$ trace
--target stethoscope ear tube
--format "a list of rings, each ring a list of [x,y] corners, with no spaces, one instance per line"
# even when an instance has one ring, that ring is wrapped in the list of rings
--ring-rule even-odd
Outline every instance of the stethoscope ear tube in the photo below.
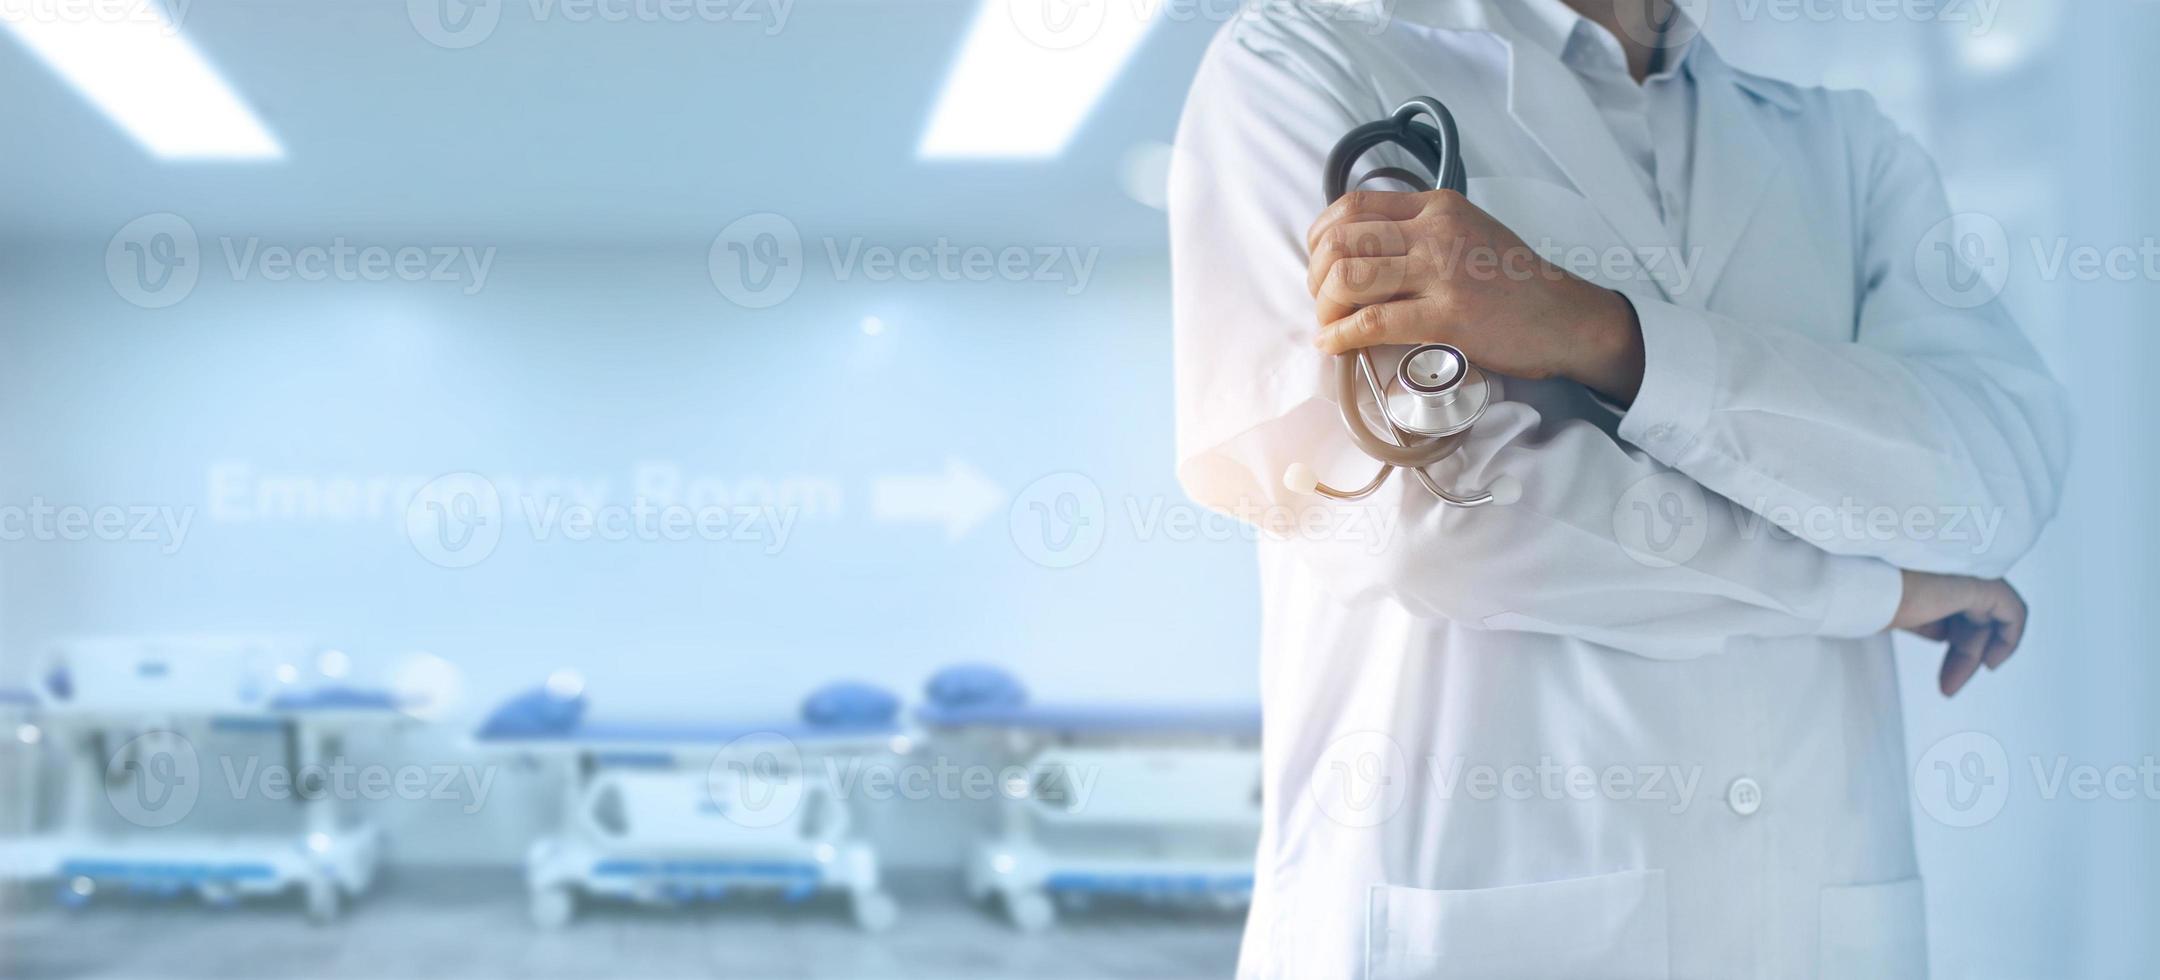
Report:
[[[1436,182],[1428,184],[1425,179],[1400,168],[1382,168],[1364,177],[1387,177],[1403,181],[1424,190],[1443,189],[1465,194],[1467,186],[1466,170],[1461,157],[1458,129],[1450,111],[1434,99],[1420,96],[1404,103],[1393,116],[1361,126],[1347,134],[1330,152],[1323,169],[1325,202],[1331,204],[1352,189],[1353,171],[1359,159],[1372,150],[1389,143],[1409,151],[1426,171],[1437,176]],[[1415,119],[1420,115],[1431,115],[1438,123],[1438,128]]]

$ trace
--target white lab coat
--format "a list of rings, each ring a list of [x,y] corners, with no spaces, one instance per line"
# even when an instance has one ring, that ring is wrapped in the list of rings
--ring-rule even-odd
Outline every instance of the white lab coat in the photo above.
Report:
[[[1262,539],[1265,820],[1240,972],[1245,977],[1911,977],[1926,971],[1922,888],[1915,868],[1899,697],[1885,628],[1899,597],[1898,567],[1998,577],[2025,551],[2056,508],[2071,435],[2062,393],[1999,306],[1938,303],[1929,289],[1925,238],[1950,213],[1929,160],[1860,94],[1801,88],[1732,70],[1707,47],[1695,52],[1698,124],[1686,251],[1674,249],[1654,207],[1570,72],[1481,0],[1402,0],[1386,21],[1373,9],[1265,3],[1224,28],[1199,69],[1179,131],[1171,178],[1180,480],[1197,500],[1283,529],[1287,506],[1308,523]],[[1306,285],[1304,231],[1320,209],[1321,160],[1340,135],[1419,94],[1440,97],[1461,123],[1473,200],[1531,242],[1634,301],[1649,361],[1640,396],[1621,416],[1569,382],[1510,380],[1464,450],[1435,474],[1467,490],[1509,473],[1525,491],[1511,507],[1443,508],[1402,475],[1366,501],[1317,508],[1280,485],[1287,464],[1306,460],[1334,485],[1359,486],[1373,473],[1336,420]]]

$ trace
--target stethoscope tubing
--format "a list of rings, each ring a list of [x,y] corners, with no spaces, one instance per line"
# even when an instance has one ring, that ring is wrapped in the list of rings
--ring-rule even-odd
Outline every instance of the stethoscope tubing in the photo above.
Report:
[[[1472,507],[1494,502],[1491,491],[1464,497],[1442,488],[1423,468],[1450,456],[1468,436],[1468,430],[1440,437],[1420,438],[1402,430],[1388,413],[1385,387],[1367,349],[1353,355],[1337,355],[1335,369],[1336,402],[1347,432],[1361,451],[1383,464],[1379,472],[1364,486],[1346,490],[1316,482],[1314,491],[1335,500],[1359,499],[1376,491],[1396,468],[1409,469],[1429,492],[1452,505]],[[1358,183],[1377,178],[1393,179],[1425,191],[1435,186],[1463,194],[1468,186],[1455,119],[1445,106],[1428,96],[1408,99],[1392,116],[1354,129],[1332,148],[1323,170],[1324,192],[1329,205],[1348,193],[1356,162],[1375,147],[1391,144],[1405,149],[1438,178],[1434,184],[1407,168],[1383,167],[1366,174]],[[1388,431],[1385,438],[1374,432],[1363,417],[1358,393],[1361,383],[1372,396]],[[1416,120],[1421,114],[1433,117],[1438,128]]]

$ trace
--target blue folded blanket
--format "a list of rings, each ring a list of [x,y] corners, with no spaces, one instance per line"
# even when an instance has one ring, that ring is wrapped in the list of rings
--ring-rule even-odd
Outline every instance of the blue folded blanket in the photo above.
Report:
[[[961,664],[942,669],[932,676],[926,685],[925,696],[934,707],[947,710],[1002,708],[1016,708],[1027,702],[1027,692],[1015,676],[1000,668],[985,664]]]
[[[812,693],[802,704],[801,713],[804,723],[820,727],[872,727],[888,725],[896,718],[900,705],[896,695],[880,687],[862,682],[838,682],[823,687]]]
[[[491,715],[480,729],[480,737],[509,738],[561,735],[576,729],[582,718],[586,703],[582,695],[567,698],[557,695],[543,686],[508,700]]]
[[[478,733],[483,738],[512,739],[563,736],[579,731],[587,702],[583,695],[566,698],[541,687],[510,699],[489,716]],[[811,729],[869,729],[890,726],[898,716],[900,705],[896,695],[872,684],[842,681],[814,691],[801,705],[802,723]],[[646,722],[588,730],[585,734],[605,732],[625,738],[642,733],[654,737],[717,737],[715,733],[733,732],[782,731],[789,724],[729,727],[700,723],[690,725]]]

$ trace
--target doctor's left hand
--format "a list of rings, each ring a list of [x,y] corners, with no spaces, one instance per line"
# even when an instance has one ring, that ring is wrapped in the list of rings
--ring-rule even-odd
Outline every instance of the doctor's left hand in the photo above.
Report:
[[[1384,344],[1450,343],[1485,369],[1520,378],[1568,377],[1618,399],[1631,401],[1640,382],[1643,358],[1640,331],[1632,305],[1620,293],[1597,286],[1544,259],[1503,224],[1459,194],[1445,190],[1417,193],[1362,191],[1347,194],[1325,209],[1308,231],[1309,285],[1322,329],[1315,343],[1331,355]]]

